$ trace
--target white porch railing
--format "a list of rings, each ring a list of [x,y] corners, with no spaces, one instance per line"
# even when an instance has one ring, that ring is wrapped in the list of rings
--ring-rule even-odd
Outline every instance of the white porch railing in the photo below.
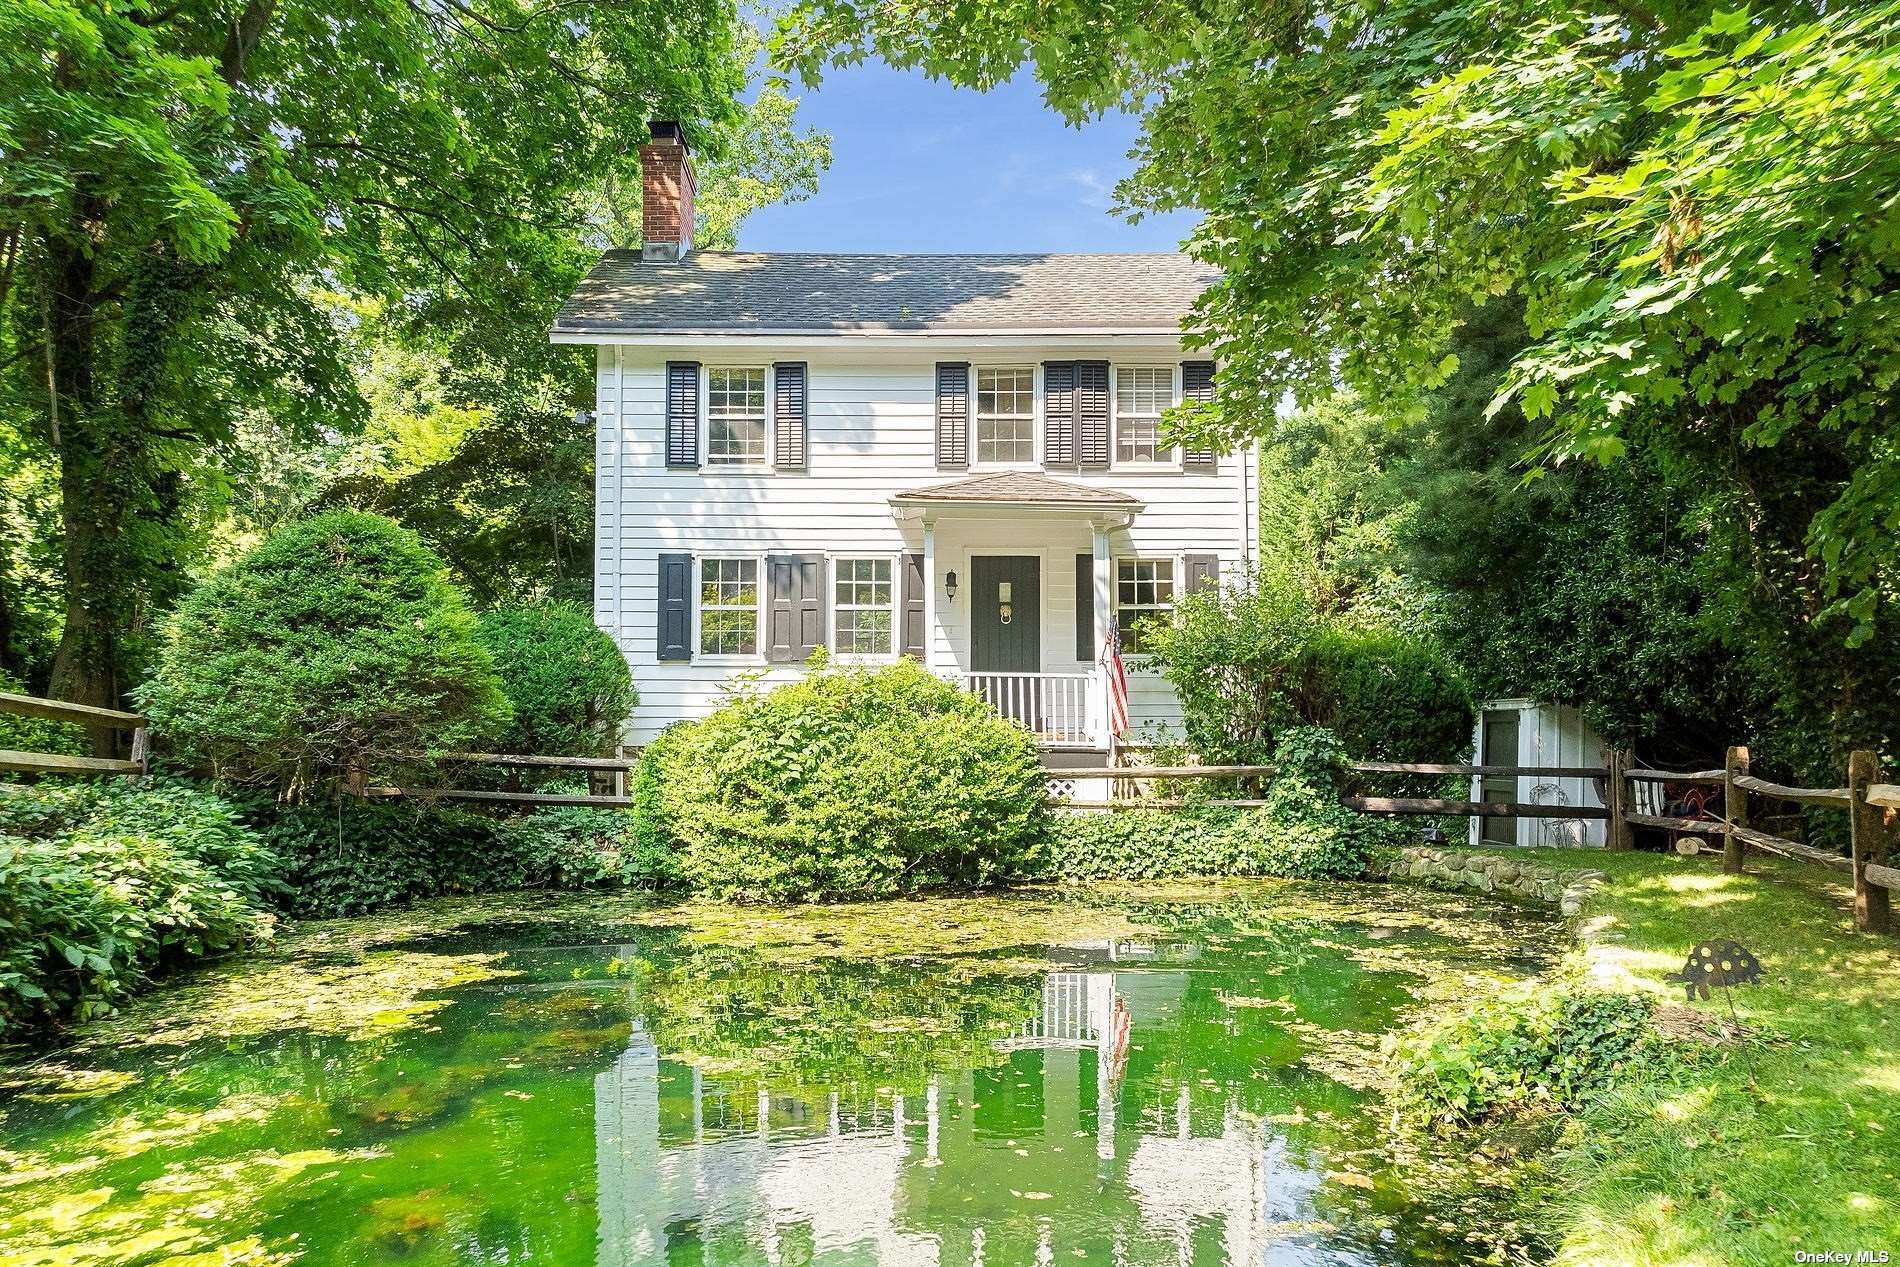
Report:
[[[1027,727],[1046,744],[1094,745],[1105,742],[1105,718],[1100,701],[1100,673],[1092,672],[1071,673],[986,672],[963,675],[961,684],[990,704],[1003,717]]]

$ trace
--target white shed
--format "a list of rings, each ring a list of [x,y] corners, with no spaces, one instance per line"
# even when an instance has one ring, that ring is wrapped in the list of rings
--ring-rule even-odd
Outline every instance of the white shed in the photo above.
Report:
[[[1608,748],[1575,708],[1525,699],[1499,699],[1481,703],[1475,735],[1476,764],[1530,767],[1585,767],[1606,765]],[[1470,823],[1471,844],[1560,845],[1605,845],[1605,820],[1559,817],[1473,818]],[[1604,808],[1605,779],[1522,776],[1473,776],[1471,794],[1474,800]]]

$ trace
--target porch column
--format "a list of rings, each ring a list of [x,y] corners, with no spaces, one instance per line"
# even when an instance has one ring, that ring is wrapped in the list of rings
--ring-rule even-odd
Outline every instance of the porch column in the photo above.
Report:
[[[1106,671],[1100,667],[1100,652],[1112,619],[1112,580],[1108,524],[1098,520],[1092,524],[1093,627],[1096,637],[1094,682],[1096,688],[1091,692],[1097,742],[1106,745],[1110,743]]]
[[[1097,521],[1093,526],[1093,597],[1094,627],[1099,639],[1105,636],[1111,618],[1112,602],[1112,580],[1110,562],[1109,527]]]
[[[926,513],[922,520],[923,542],[923,580],[924,584],[923,607],[924,629],[923,663],[926,668],[934,671],[936,666],[937,592],[934,528],[934,518]]]

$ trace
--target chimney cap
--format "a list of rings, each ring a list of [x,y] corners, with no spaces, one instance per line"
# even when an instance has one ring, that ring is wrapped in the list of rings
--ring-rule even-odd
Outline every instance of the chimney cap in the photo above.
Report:
[[[649,122],[650,139],[655,142],[673,142],[684,145],[685,138],[682,126],[678,121],[656,119]]]

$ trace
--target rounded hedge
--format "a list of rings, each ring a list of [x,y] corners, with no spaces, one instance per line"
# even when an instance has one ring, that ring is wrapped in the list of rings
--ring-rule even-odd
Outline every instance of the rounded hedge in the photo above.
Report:
[[[978,698],[904,660],[883,669],[817,668],[794,684],[736,696],[705,719],[670,729],[656,753],[654,774],[662,824],[677,846],[683,878],[699,893],[727,901],[792,901],[882,896],[943,886],[979,887],[1000,876],[1021,873],[1048,829],[1043,780],[1034,739],[1026,730],[1001,719]]]
[[[478,617],[478,638],[491,656],[512,710],[512,721],[492,739],[501,752],[544,755],[595,756],[610,754],[637,700],[626,658],[585,609],[568,602],[550,602],[533,606],[492,610]]]
[[[506,722],[508,706],[488,654],[476,638],[476,620],[439,559],[414,534],[379,516],[341,510],[290,524],[190,593],[166,622],[156,673],[137,695],[169,757],[222,778],[267,787],[293,801],[359,767],[371,769],[404,753],[455,750]]]
[[[1418,638],[1378,628],[1330,627],[1313,638],[1304,652],[1298,708],[1302,721],[1334,730],[1349,756],[1359,760],[1430,762],[1456,761],[1470,747],[1475,723],[1475,705],[1471,689],[1440,649]]]

